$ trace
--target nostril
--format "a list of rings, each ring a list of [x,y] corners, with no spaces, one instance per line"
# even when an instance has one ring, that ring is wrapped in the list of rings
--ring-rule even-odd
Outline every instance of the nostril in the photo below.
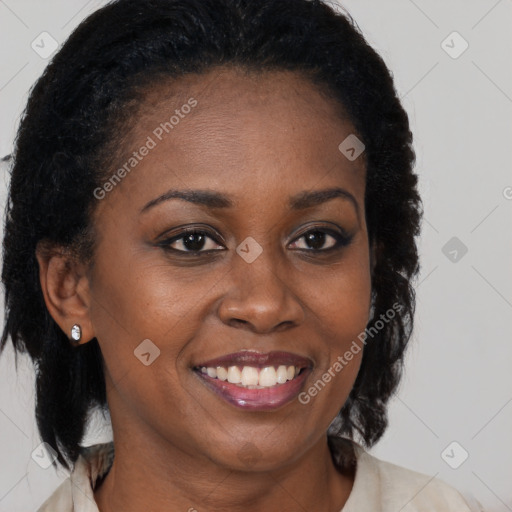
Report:
[[[231,319],[230,318],[229,325],[233,327],[239,327],[239,326],[248,324],[248,322],[247,321],[235,318]]]

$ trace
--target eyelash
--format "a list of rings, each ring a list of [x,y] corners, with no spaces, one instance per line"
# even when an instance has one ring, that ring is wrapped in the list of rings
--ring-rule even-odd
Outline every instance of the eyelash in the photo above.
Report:
[[[217,249],[199,250],[195,251],[191,250],[181,250],[170,247],[172,243],[183,239],[188,235],[203,235],[213,240],[216,244],[221,245],[216,236],[207,230],[195,228],[188,228],[174,236],[161,241],[157,244],[167,251],[188,256],[199,256],[202,254],[211,254],[214,252],[220,251],[223,249]],[[334,245],[325,249],[293,249],[310,253],[329,253],[340,249],[349,245],[353,239],[353,235],[349,235],[345,233],[341,233],[327,228],[315,227],[304,232],[294,239],[291,243],[296,242],[311,233],[320,233],[331,236],[335,241]]]

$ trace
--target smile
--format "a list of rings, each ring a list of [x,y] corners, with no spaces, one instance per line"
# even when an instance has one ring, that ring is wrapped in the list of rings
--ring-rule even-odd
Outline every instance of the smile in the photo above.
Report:
[[[257,411],[274,410],[294,400],[300,392],[304,381],[311,371],[312,361],[307,358],[284,352],[273,352],[265,354],[249,351],[242,351],[202,363],[192,368],[206,386],[230,404],[239,408]]]

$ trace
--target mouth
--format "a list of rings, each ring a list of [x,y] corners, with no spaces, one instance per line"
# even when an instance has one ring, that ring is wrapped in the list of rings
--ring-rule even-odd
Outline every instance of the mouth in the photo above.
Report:
[[[287,352],[272,352],[264,354],[252,351],[243,351],[207,361],[194,366],[193,370],[208,387],[227,402],[239,408],[264,411],[274,410],[292,401],[298,395],[307,376],[311,372],[313,364],[310,359]]]

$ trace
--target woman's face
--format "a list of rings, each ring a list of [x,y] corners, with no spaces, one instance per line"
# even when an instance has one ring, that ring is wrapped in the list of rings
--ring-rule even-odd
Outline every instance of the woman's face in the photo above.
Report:
[[[201,76],[189,76],[171,85],[161,84],[150,91],[122,147],[122,154],[112,172],[118,176],[101,190],[93,220],[97,235],[97,247],[89,276],[90,318],[104,358],[109,406],[116,436],[130,435],[131,441],[147,445],[162,440],[186,453],[230,468],[271,468],[298,457],[297,445],[305,449],[323,436],[351,390],[360,365],[361,352],[352,351],[351,361],[344,356],[368,322],[371,286],[369,250],[364,204],[365,182],[364,156],[349,160],[337,147],[355,131],[350,122],[342,119],[335,101],[321,95],[313,84],[290,71],[247,76],[233,70],[219,68]],[[241,387],[235,383],[240,378],[256,388]],[[187,199],[179,194],[201,192]]]

